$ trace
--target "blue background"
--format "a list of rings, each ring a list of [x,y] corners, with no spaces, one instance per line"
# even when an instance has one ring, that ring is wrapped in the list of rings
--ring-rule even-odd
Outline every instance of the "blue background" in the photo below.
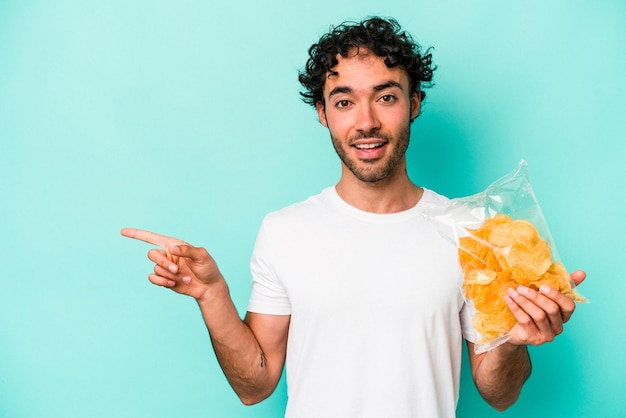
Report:
[[[255,407],[242,407],[222,375],[195,302],[147,282],[151,264],[144,256],[150,246],[119,237],[120,228],[127,226],[149,229],[207,247],[219,262],[240,313],[245,313],[250,284],[248,261],[263,214],[314,194],[339,180],[339,162],[313,110],[300,101],[297,72],[304,64],[308,47],[332,24],[369,15],[394,16],[422,44],[432,47],[438,70],[413,132],[408,158],[411,177],[421,185],[453,197],[476,193],[526,159],[530,165],[530,178],[566,267],[587,270],[589,278],[580,291],[592,301],[581,306],[556,342],[531,349],[535,369],[517,404],[501,415],[490,409],[479,397],[464,366],[458,417],[621,417],[626,410],[624,280],[626,116],[626,3],[619,1],[378,1],[364,0],[303,2],[270,0],[264,2],[148,1],[0,1],[0,417],[281,417],[286,400],[284,382],[270,399]]]

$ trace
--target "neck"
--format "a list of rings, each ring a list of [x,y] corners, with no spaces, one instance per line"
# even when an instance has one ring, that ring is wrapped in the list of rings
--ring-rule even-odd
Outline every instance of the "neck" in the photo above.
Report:
[[[410,180],[406,171],[402,171],[402,173],[397,175],[392,175],[382,180],[375,182],[365,182],[358,179],[351,173],[347,172],[344,167],[341,179],[335,188],[339,196],[347,203],[352,206],[364,211],[383,214],[388,213],[395,213],[407,210],[415,206],[421,198],[423,193],[423,189],[416,185]]]

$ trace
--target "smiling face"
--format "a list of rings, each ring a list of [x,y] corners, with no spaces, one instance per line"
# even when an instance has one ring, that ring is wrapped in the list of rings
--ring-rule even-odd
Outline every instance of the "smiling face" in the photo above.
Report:
[[[351,176],[363,182],[377,182],[393,175],[403,174],[406,169],[405,153],[408,147],[410,134],[410,121],[418,115],[420,103],[418,94],[409,95],[409,80],[406,71],[399,67],[388,68],[384,62],[384,58],[375,55],[367,50],[361,49],[358,54],[354,53],[345,58],[338,56],[338,64],[328,74],[324,87],[324,96],[325,104],[317,103],[316,107],[321,123],[329,129],[334,147],[342,162],[342,179]]]

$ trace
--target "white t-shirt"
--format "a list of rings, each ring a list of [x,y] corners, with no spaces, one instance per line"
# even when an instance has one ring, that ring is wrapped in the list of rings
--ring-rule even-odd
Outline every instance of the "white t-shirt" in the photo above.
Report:
[[[359,210],[345,203],[332,187],[304,201],[267,215],[260,229],[251,263],[253,286],[248,308],[250,312],[291,316],[286,363],[288,398],[286,417],[307,418],[454,417],[458,396],[463,337],[474,341],[471,316],[462,296],[462,278],[455,245],[443,237],[437,228],[425,215],[430,209],[447,205],[448,199],[427,189],[417,206],[406,211],[390,214],[375,214]]]

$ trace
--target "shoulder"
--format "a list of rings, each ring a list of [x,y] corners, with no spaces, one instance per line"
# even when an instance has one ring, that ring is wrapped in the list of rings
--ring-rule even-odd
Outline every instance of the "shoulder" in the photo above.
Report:
[[[449,206],[451,202],[451,199],[432,190],[425,188],[423,188],[424,191],[421,199],[418,205],[425,209],[432,209],[443,208]]]
[[[281,209],[268,213],[265,217],[265,219],[274,219],[287,218],[293,216],[302,216],[312,212],[317,212],[328,206],[332,198],[334,192],[332,187],[328,187],[317,194],[309,197],[302,201],[294,203]]]
[[[317,194],[309,197],[304,200],[290,205],[278,210],[268,213],[264,219],[264,223],[277,223],[305,219],[309,217],[316,216],[327,210],[333,199],[333,195],[334,191],[332,187],[328,187]]]

